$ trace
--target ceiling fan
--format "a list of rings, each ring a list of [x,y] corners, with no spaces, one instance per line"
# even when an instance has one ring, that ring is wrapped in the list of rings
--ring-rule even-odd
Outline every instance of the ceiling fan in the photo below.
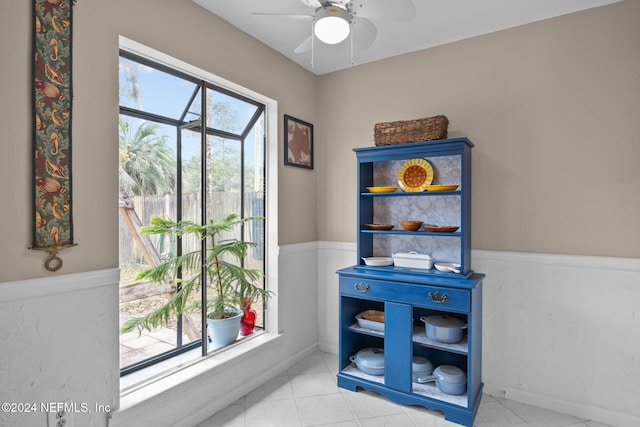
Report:
[[[351,58],[353,63],[353,52],[354,48],[359,51],[365,50],[373,44],[377,36],[377,26],[370,20],[387,20],[400,22],[412,20],[415,15],[415,8],[411,0],[299,0],[313,10],[306,14],[266,13],[251,13],[255,15],[282,17],[296,19],[302,19],[311,21],[311,34],[294,49],[294,53],[302,53],[312,50],[312,66],[313,64],[313,53],[315,38],[326,45],[334,45],[339,44],[351,36]]]

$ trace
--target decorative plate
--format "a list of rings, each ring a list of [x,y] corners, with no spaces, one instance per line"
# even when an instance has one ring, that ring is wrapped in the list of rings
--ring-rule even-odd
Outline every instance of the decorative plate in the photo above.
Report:
[[[397,188],[398,187],[392,186],[377,186],[373,187],[367,187],[367,191],[375,193],[382,192],[395,192]]]
[[[362,257],[362,259],[365,263],[366,265],[371,266],[390,266],[394,264],[394,259],[391,257]]]
[[[457,263],[439,262],[441,263],[437,263],[433,264],[438,271],[447,272],[460,273],[460,269],[461,265]]]
[[[368,229],[377,230],[390,230],[394,228],[394,224],[365,224],[365,225]]]
[[[441,184],[437,185],[427,185],[426,188],[427,191],[435,192],[444,191],[452,191],[456,190],[459,186],[458,184]]]
[[[454,232],[459,229],[459,226],[445,226],[429,225],[425,225],[424,228],[429,231],[432,232],[439,232],[450,233]]]
[[[425,190],[427,186],[432,183],[434,175],[433,169],[430,163],[424,159],[417,158],[406,161],[399,169],[397,177],[399,186],[406,192],[421,192]]]

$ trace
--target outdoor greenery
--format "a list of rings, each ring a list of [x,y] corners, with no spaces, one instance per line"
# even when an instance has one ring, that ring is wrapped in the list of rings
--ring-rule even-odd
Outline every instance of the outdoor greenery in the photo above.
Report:
[[[126,195],[159,194],[175,193],[176,176],[174,156],[168,148],[166,136],[158,136],[156,133],[158,125],[143,122],[133,133],[130,122],[120,119],[119,124],[119,178],[120,188]]]
[[[151,225],[142,228],[142,233],[153,234],[161,234],[174,233],[178,236],[193,235],[206,242],[206,249],[204,261],[200,249],[167,260],[138,274],[136,280],[147,279],[157,282],[174,282],[178,284],[178,288],[174,296],[161,307],[144,316],[129,318],[121,328],[121,333],[129,332],[133,330],[151,330],[159,326],[168,324],[170,320],[185,313],[202,311],[200,299],[189,297],[199,291],[202,283],[206,284],[207,294],[207,316],[212,319],[222,319],[236,314],[244,309],[246,298],[251,302],[268,299],[272,293],[262,288],[261,282],[263,274],[262,270],[245,268],[242,261],[246,256],[248,249],[256,245],[252,242],[247,242],[232,238],[224,239],[222,235],[232,232],[235,228],[250,221],[264,219],[260,217],[241,218],[237,213],[231,213],[219,220],[200,225],[189,221],[174,221],[156,216],[152,218]]]
[[[159,125],[143,121],[134,132],[131,122],[121,118],[119,122],[119,179],[120,189],[128,196],[174,194],[176,190],[176,161],[175,156],[168,146],[168,136],[158,135]],[[240,159],[241,155],[237,141],[208,136],[207,162],[208,192],[240,191]],[[201,155],[195,155],[188,159],[183,159],[182,168],[182,193],[196,193],[200,191]],[[250,186],[253,181],[254,169],[250,166],[245,169],[245,186]]]

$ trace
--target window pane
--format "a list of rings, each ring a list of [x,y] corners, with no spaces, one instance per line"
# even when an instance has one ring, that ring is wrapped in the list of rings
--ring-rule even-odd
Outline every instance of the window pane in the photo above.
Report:
[[[201,136],[200,132],[188,129],[181,131],[182,175],[182,201],[181,220],[201,223],[201,205],[202,201],[201,192]],[[184,343],[201,340],[201,309],[196,308],[201,300],[201,293],[198,289],[190,295],[189,302],[195,306],[183,315],[183,329],[188,338]],[[201,251],[201,243],[197,236],[190,234],[182,237],[181,242],[181,255]],[[193,276],[183,271],[183,279],[188,280]]]
[[[244,151],[245,201],[244,205],[245,209],[244,216],[249,217],[259,216],[264,217],[265,190],[264,185],[265,180],[264,114],[262,114],[253,127],[247,137],[244,144]],[[249,223],[245,229],[244,239],[257,244],[250,250],[246,262],[246,267],[264,270],[265,226],[265,220],[257,220]],[[253,306],[256,311],[256,326],[264,328],[264,309],[262,301],[256,301]]]
[[[241,167],[241,141],[207,135],[207,161],[206,165],[207,187],[207,204],[206,215],[207,221],[218,221],[232,212],[241,215],[241,195],[240,191]],[[216,240],[233,239],[241,239],[240,228],[229,231],[222,231]],[[227,261],[235,261],[230,259]]]
[[[197,85],[191,82],[167,73],[133,61],[121,56],[119,69],[120,105],[138,110],[176,119],[180,118]]]
[[[201,188],[201,136],[200,132],[187,129],[181,132],[182,184],[183,206],[181,219],[199,222],[200,218]]]
[[[201,92],[200,87],[198,87],[196,95],[191,103],[187,107],[185,116],[183,120],[185,122],[192,122],[201,118]]]
[[[121,326],[131,318],[141,317],[162,306],[175,291],[175,284],[160,284],[145,280],[136,280],[136,274],[175,255],[175,236],[165,235],[148,235],[139,233],[135,224],[149,224],[153,215],[175,218],[176,214],[175,200],[176,186],[176,138],[175,127],[141,120],[125,116],[120,116],[119,153],[120,166],[119,175],[121,199],[120,208],[120,258],[121,280],[120,300]],[[173,318],[167,326],[158,327],[140,334],[136,331],[128,332],[121,337],[121,366],[130,365],[176,348],[177,342],[177,323]]]
[[[207,127],[224,131],[237,135],[241,135],[244,131],[247,125],[255,113],[258,107],[254,105],[220,92],[211,89],[207,89]]]

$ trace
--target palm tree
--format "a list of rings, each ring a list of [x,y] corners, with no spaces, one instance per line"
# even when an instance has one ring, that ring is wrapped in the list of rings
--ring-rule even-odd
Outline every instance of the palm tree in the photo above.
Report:
[[[129,122],[120,118],[119,125],[119,181],[121,190],[128,195],[144,195],[173,193],[175,191],[176,177],[174,156],[167,146],[167,136],[157,136],[158,124],[142,123],[133,133]]]

